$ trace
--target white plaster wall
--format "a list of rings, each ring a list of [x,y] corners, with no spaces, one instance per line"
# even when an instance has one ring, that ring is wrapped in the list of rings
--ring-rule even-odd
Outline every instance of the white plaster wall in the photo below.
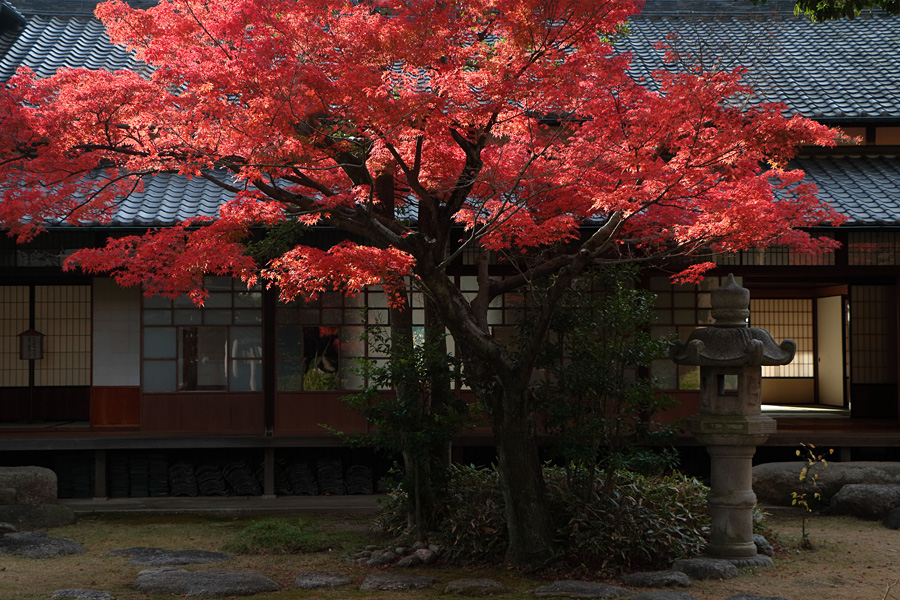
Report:
[[[140,386],[140,291],[136,288],[121,288],[108,278],[95,278],[93,284],[93,386]]]

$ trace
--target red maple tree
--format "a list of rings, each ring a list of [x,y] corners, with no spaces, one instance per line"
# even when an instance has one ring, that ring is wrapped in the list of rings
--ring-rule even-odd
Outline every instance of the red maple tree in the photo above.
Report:
[[[141,285],[149,292],[203,298],[202,274],[216,272],[277,285],[285,299],[335,288],[351,294],[369,284],[384,284],[400,299],[406,281],[423,292],[454,337],[470,383],[491,420],[501,469],[510,539],[508,559],[521,564],[545,557],[550,541],[528,384],[554,302],[580,272],[595,263],[633,261],[704,251],[732,251],[777,243],[811,251],[828,251],[833,242],[812,237],[802,228],[841,221],[786,164],[800,144],[833,144],[834,132],[807,119],[784,117],[782,106],[741,102],[750,95],[739,72],[657,72],[652,81],[635,81],[628,75],[628,57],[613,51],[611,43],[624,20],[641,8],[638,0],[165,0],[144,12],[113,0],[96,9],[112,38],[150,66],[145,73],[63,70],[43,80],[22,68],[0,95],[0,224],[23,241],[38,233],[46,223],[103,221],[140,180],[163,172],[206,178],[235,193],[216,218],[111,241],[105,248],[79,251],[68,263],[91,272],[110,272],[123,285]],[[255,264],[242,244],[252,228],[291,220],[334,226],[365,242],[339,244],[327,250],[298,246],[262,266]],[[494,297],[550,277],[546,306],[533,316],[533,335],[512,353],[493,338],[485,315]],[[467,298],[447,276],[447,267],[461,252],[476,251],[479,291]],[[492,275],[486,266],[499,256],[517,268],[503,279]],[[684,272],[696,279],[708,264]]]

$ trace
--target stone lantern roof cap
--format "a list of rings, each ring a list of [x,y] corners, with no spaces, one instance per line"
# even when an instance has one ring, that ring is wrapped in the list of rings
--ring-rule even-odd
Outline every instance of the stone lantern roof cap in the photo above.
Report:
[[[694,330],[686,343],[677,340],[673,345],[670,352],[672,358],[677,364],[720,367],[771,366],[788,364],[792,361],[796,352],[796,343],[792,340],[785,340],[779,345],[765,329],[748,327],[750,292],[735,282],[733,275],[729,274],[725,284],[711,292],[712,314],[716,321],[713,326]]]

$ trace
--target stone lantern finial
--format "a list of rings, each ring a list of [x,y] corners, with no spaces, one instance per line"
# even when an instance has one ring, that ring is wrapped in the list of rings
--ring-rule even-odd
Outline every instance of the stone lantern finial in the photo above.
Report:
[[[734,278],[733,274],[728,274],[725,285],[711,291],[712,316],[715,320],[715,327],[748,327],[750,291],[738,285]]]

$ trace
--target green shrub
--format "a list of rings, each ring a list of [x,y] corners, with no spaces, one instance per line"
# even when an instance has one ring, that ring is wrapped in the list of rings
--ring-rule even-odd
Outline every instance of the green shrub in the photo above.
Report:
[[[627,570],[667,567],[674,559],[698,554],[705,544],[708,529],[707,488],[695,479],[680,475],[652,476],[623,471],[614,473],[612,491],[607,495],[594,494],[589,500],[567,488],[563,470],[548,468],[545,472],[551,511],[554,516],[556,555],[547,558],[549,562],[611,574]],[[446,549],[446,559],[457,562],[500,562],[508,542],[501,494],[496,470],[454,466],[435,535]],[[389,531],[398,531],[397,520],[402,513],[395,510],[392,517],[387,505],[382,510],[380,524]]]
[[[264,519],[256,522],[248,526],[235,535],[233,539],[224,545],[224,550],[240,554],[292,554],[325,551],[328,547],[326,541],[315,525],[305,522],[301,519],[292,522],[276,519]]]
[[[590,569],[611,572],[665,567],[676,559],[699,554],[705,546],[708,532],[707,488],[695,479],[676,474],[661,476],[648,476],[626,471],[616,471],[611,488],[603,495],[596,493],[586,502],[580,494],[570,493],[564,485],[565,479],[561,473],[549,474],[548,483],[554,514],[560,515],[557,526],[556,537],[560,560],[574,567],[583,566]]]

